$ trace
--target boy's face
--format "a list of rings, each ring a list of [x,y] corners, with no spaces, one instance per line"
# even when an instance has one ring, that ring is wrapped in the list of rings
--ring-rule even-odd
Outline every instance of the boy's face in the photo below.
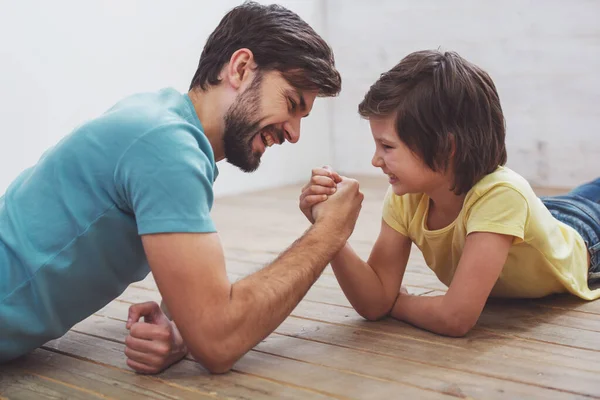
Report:
[[[372,161],[372,165],[381,169],[389,177],[389,181],[395,194],[400,195],[408,193],[428,193],[442,185],[447,185],[446,179],[444,175],[433,171],[399,139],[395,129],[395,116],[383,118],[371,118],[369,121],[376,148]]]
[[[293,88],[277,71],[269,71],[255,77],[250,86],[237,97],[225,115],[224,147],[225,151],[225,156],[231,164],[235,165],[246,172],[254,171],[259,166],[261,158],[267,148],[274,144],[283,144],[286,140],[295,144],[299,139],[301,118],[306,117],[311,110],[317,94],[316,92],[302,92]]]

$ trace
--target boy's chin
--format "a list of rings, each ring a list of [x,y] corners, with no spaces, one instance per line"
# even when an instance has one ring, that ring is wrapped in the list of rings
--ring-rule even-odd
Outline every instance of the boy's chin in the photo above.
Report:
[[[414,190],[411,188],[398,182],[391,184],[392,190],[393,191],[395,195],[400,196],[408,194],[422,193],[420,191],[416,190]]]

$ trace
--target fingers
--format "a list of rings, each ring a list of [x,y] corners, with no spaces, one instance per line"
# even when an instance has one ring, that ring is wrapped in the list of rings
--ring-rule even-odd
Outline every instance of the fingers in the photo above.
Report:
[[[156,302],[149,302],[134,304],[130,306],[128,314],[128,319],[126,325],[127,330],[142,317],[150,316],[159,312],[160,308]]]
[[[311,176],[322,176],[329,177],[331,178],[333,174],[334,174],[338,175],[329,166],[323,166],[325,167],[318,168],[314,168],[312,171]]]
[[[309,209],[316,204],[317,204],[326,200],[328,196],[326,195],[308,195],[301,199],[300,203],[300,207],[302,210]]]
[[[342,178],[338,173],[333,170],[330,166],[327,165],[322,168],[324,169],[330,173],[329,177],[333,179],[335,183],[337,183],[341,182]]]
[[[319,175],[313,175],[310,180],[302,189],[302,191],[304,191],[308,188],[312,186],[321,186],[331,188],[335,188],[336,184],[334,180],[330,177]]]
[[[163,366],[166,357],[167,356],[163,357],[150,353],[141,352],[127,347],[125,349],[125,354],[129,360],[139,363],[156,370]]]
[[[170,333],[168,327],[163,325],[157,325],[149,323],[141,322],[136,322],[131,325],[130,331],[130,335],[136,338],[148,340],[157,340],[166,341],[170,339]]]
[[[169,356],[171,352],[171,346],[172,340],[169,329],[163,326],[155,325],[142,322],[137,322],[132,325],[130,332],[125,341],[125,354],[127,357],[127,363],[130,367],[138,372],[145,373],[156,373],[166,367]]]
[[[169,355],[170,355],[171,349],[168,343],[166,342],[154,340],[146,340],[135,338],[130,335],[126,339],[125,343],[126,343],[125,353],[127,357],[137,362],[151,366],[162,366]]]
[[[127,365],[134,370],[139,373],[148,374],[155,374],[159,372],[160,372],[160,368],[156,367],[157,366],[152,366],[139,362],[130,358],[129,357],[126,361]]]

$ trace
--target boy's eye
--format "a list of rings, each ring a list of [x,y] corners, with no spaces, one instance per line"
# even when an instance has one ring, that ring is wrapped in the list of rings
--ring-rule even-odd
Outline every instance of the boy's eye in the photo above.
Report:
[[[388,149],[392,149],[392,147],[388,145],[383,144],[383,146],[382,144],[383,148],[387,150]]]

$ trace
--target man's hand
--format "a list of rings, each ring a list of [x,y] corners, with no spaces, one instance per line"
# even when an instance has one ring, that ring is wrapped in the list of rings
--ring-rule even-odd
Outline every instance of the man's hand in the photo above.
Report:
[[[333,234],[339,234],[347,239],[352,233],[361,208],[364,195],[360,192],[358,181],[345,177],[341,177],[341,181],[337,185],[335,193],[329,196],[326,201],[316,204],[312,207],[312,216],[315,224],[326,224],[331,227]]]
[[[126,327],[130,332],[125,341],[126,346],[125,351],[128,366],[140,373],[153,374],[160,372],[181,359],[188,353],[182,338],[174,323],[167,318],[157,303],[152,302],[131,305]],[[144,322],[138,322],[141,317],[144,317]]]
[[[312,213],[312,208],[314,205],[324,201],[336,191],[337,183],[341,182],[342,178],[328,166],[323,166],[325,167],[313,169],[312,172],[310,181],[302,188],[302,192],[299,199],[299,207],[303,213],[311,223],[315,223]]]

